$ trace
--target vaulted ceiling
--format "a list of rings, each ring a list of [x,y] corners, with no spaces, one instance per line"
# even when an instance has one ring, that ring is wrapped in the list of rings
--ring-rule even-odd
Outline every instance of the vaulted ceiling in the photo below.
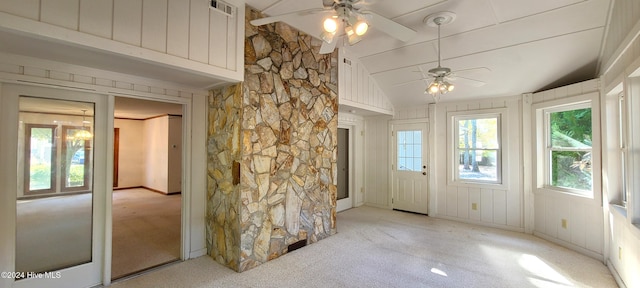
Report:
[[[540,91],[597,77],[602,53],[611,0],[404,0],[400,1],[360,0],[354,5],[362,10],[369,10],[386,17],[416,31],[415,37],[406,42],[401,42],[371,26],[362,41],[352,46],[338,43],[339,47],[347,49],[363,63],[396,108],[427,104],[435,101],[424,93],[427,83],[421,74],[438,65],[437,29],[427,25],[422,21],[428,16],[442,11],[453,12],[456,16],[453,22],[441,27],[441,48],[442,66],[460,71],[456,75],[484,82],[483,86],[471,85],[459,78],[455,90],[441,97],[440,101],[456,101],[519,95],[523,93]],[[313,8],[323,8],[323,0],[246,0],[248,5],[271,16]],[[299,16],[295,14],[284,21],[313,36],[321,35],[321,22],[326,13],[321,13]]]

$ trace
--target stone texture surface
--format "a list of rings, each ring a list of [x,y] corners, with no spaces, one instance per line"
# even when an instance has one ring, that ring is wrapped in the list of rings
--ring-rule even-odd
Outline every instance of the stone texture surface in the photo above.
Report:
[[[239,267],[239,256],[241,231],[239,225],[239,189],[233,183],[232,167],[234,161],[239,162],[241,158],[241,142],[242,88],[241,83],[228,87],[210,91],[208,106],[208,137],[207,148],[208,152],[207,161],[208,165],[207,190],[207,211],[206,215],[207,243],[208,254],[212,256],[216,261],[237,271]]]
[[[209,137],[208,142],[209,188],[207,236],[209,254],[217,261],[237,271],[242,272],[287,253],[288,245],[302,240],[312,243],[336,233],[335,219],[337,173],[336,162],[338,109],[337,84],[337,53],[322,55],[318,53],[321,42],[281,22],[257,27],[250,25],[248,20],[262,17],[257,12],[247,8],[245,48],[245,81],[240,85],[215,90],[210,94],[209,109]],[[240,185],[230,185],[232,161],[240,162]]]

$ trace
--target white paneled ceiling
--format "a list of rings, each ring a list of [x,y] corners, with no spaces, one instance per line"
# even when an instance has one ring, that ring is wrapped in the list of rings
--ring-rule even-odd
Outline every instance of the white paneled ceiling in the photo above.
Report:
[[[371,73],[396,108],[428,104],[434,100],[423,93],[427,84],[421,78],[420,68],[424,71],[437,66],[437,30],[422,23],[425,17],[434,13],[448,11],[456,14],[455,22],[442,27],[442,38],[441,42],[442,66],[457,70],[476,68],[472,73],[459,72],[458,75],[483,81],[486,85],[479,87],[457,85],[454,91],[443,96],[440,101],[454,101],[519,95],[523,93],[538,91],[594,78],[598,76],[603,41],[611,0],[408,0],[396,1],[374,0],[361,0],[356,6],[385,16],[416,31],[416,36],[407,42],[401,42],[371,27],[362,41],[352,46],[342,46],[358,57]],[[271,16],[302,10],[322,7],[322,0],[247,0],[246,4]],[[313,36],[321,35],[321,20],[326,14],[319,13],[300,17],[291,17],[285,22]]]

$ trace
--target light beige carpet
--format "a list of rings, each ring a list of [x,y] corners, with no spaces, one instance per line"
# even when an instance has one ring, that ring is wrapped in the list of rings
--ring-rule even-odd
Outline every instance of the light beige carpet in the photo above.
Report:
[[[616,287],[616,283],[606,267],[602,262],[530,235],[437,219],[419,215],[362,206],[339,213],[337,218],[338,234],[283,256],[246,272],[238,273],[218,264],[207,256],[164,267],[137,277],[114,283],[113,288],[137,287],[466,287]]]
[[[136,189],[117,190],[113,192],[113,207],[112,214],[113,218],[112,251],[112,279],[118,278],[169,262],[180,259],[181,221],[181,194],[165,195],[140,188]]]
[[[92,209],[92,194],[82,194],[17,201],[16,236],[16,271],[27,272],[41,272],[57,270],[91,261]]]

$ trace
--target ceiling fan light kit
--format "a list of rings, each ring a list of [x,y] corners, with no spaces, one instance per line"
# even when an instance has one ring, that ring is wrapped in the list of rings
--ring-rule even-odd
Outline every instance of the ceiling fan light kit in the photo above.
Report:
[[[441,67],[441,57],[440,38],[441,40],[440,30],[441,26],[448,24],[454,21],[456,17],[456,14],[451,12],[439,12],[425,17],[423,21],[428,27],[437,27],[438,31],[438,36],[437,41],[438,45],[437,49],[438,55],[438,66],[427,71],[434,79],[427,87],[425,90],[425,94],[429,94],[433,96],[435,101],[439,100],[439,95],[445,94],[454,90],[455,86],[444,79],[451,74],[451,69],[446,67]]]
[[[370,25],[382,32],[401,41],[406,42],[415,37],[416,31],[396,22],[369,10],[364,10],[356,6],[360,4],[361,0],[322,0],[322,4],[324,8],[315,8],[251,20],[250,23],[255,26],[260,26],[297,17],[311,14],[333,12],[333,15],[324,18],[322,24],[322,33],[319,33],[319,37],[323,42],[319,52],[321,54],[325,54],[333,52],[336,46],[336,36],[344,36],[344,41],[351,45],[358,43],[367,32]]]

